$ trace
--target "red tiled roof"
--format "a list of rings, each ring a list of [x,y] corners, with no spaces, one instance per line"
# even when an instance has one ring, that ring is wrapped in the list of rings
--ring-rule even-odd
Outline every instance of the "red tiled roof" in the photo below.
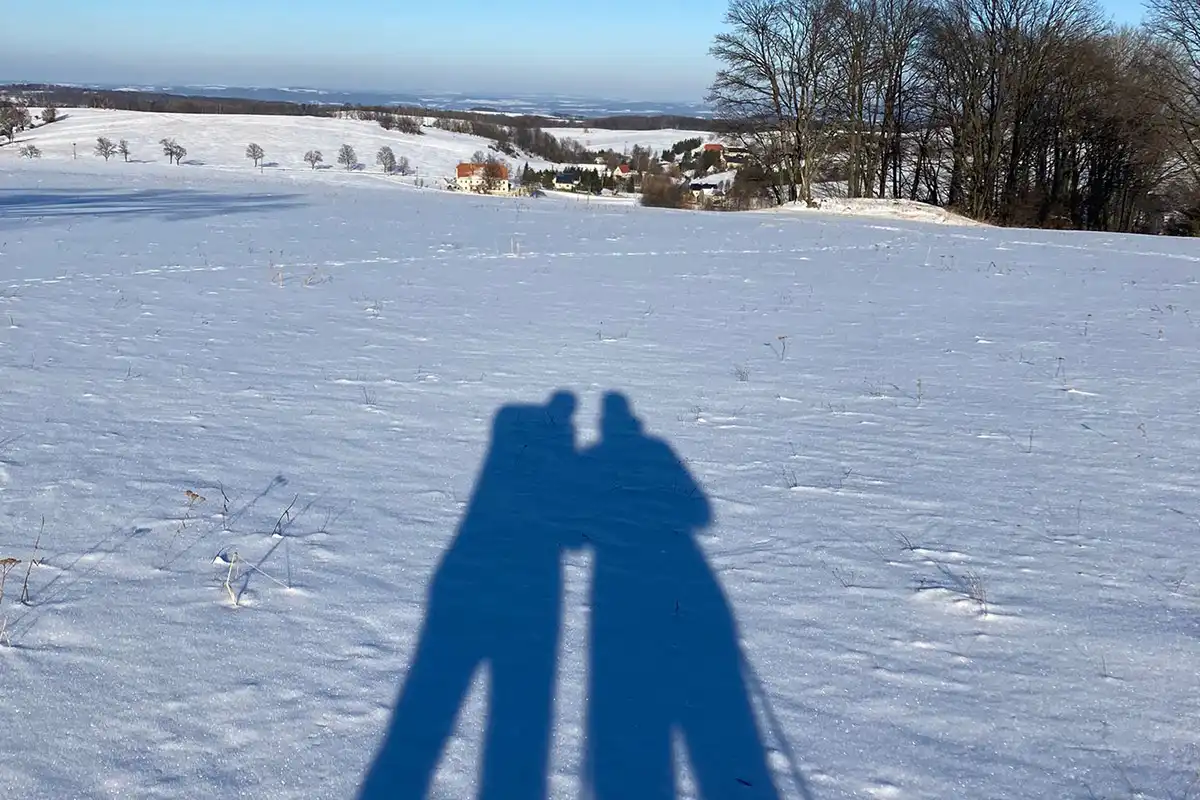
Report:
[[[468,178],[484,172],[488,165],[477,163],[460,163],[457,167],[457,178]],[[509,179],[509,172],[507,166],[500,164],[493,165],[494,173],[494,177],[504,180]]]

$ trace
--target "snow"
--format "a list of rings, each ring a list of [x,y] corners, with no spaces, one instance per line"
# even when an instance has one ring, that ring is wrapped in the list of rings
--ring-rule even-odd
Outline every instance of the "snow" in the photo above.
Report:
[[[910,200],[894,198],[854,198],[826,196],[816,198],[817,207],[810,207],[803,201],[788,203],[780,207],[767,209],[765,213],[787,213],[856,216],[960,226],[973,226],[984,227],[985,223],[978,222],[944,208]]]
[[[698,175],[691,178],[691,182],[700,182],[718,184],[732,184],[737,175],[737,170],[726,170],[726,171],[709,174]]]
[[[1200,696],[1200,462],[1197,299],[1200,253],[1193,241],[971,227],[805,213],[718,214],[417,191],[355,176],[307,181],[282,172],[72,161],[58,153],[39,162],[0,159],[0,557],[19,558],[0,601],[0,724],[7,735],[0,782],[10,797],[355,797],[369,769],[418,784],[431,777],[439,727],[454,731],[432,782],[435,797],[516,796],[546,779],[546,797],[581,798],[585,773],[612,796],[669,797],[671,722],[685,735],[681,796],[768,798],[1180,797],[1194,784]],[[488,674],[470,672],[483,658],[493,665],[498,740],[482,769]],[[206,162],[248,137],[238,120],[211,151],[188,149]],[[421,643],[419,670],[396,728],[392,714]],[[570,448],[570,396],[550,400],[557,389],[574,394],[580,454]],[[646,431],[638,434],[612,390],[624,394]],[[158,137],[151,123],[127,136]],[[29,605],[18,602],[28,567]]]
[[[265,149],[267,171],[285,172],[298,181],[342,180],[344,176],[328,174],[346,171],[336,163],[337,152],[344,142],[353,146],[369,180],[397,180],[381,174],[375,163],[375,155],[382,146],[390,146],[398,159],[404,157],[426,180],[454,177],[456,164],[470,160],[473,154],[495,143],[489,139],[426,127],[421,137],[383,129],[375,122],[331,118],[240,115],[163,114],[95,109],[62,109],[60,121],[22,133],[16,145],[0,147],[0,163],[17,158],[21,143],[33,143],[43,152],[43,160],[56,162],[97,159],[93,152],[98,137],[128,140],[137,163],[166,163],[159,141],[173,137],[189,152],[180,166],[241,173],[254,168],[245,156],[246,146],[253,141]],[[663,132],[605,132],[626,141],[655,144]],[[304,153],[313,149],[321,150],[326,162],[315,173],[303,160]],[[510,159],[520,169],[527,160],[534,169],[552,169],[556,166],[534,157]],[[119,155],[107,166],[115,171],[128,168]]]
[[[544,129],[559,140],[573,139],[589,150],[609,150],[619,153],[629,153],[635,145],[650,149],[656,153],[670,148],[675,144],[685,139],[699,138],[706,142],[718,141],[718,137],[711,132],[670,129],[639,131],[610,130],[595,128],[566,127]]]
[[[371,180],[396,180],[380,174],[374,156],[381,147],[390,145],[398,159],[404,156],[427,181],[454,177],[456,164],[470,160],[473,154],[494,144],[490,139],[426,127],[421,137],[385,130],[374,122],[331,118],[240,115],[163,114],[95,109],[61,109],[60,121],[22,133],[14,147],[0,147],[0,162],[17,157],[20,144],[33,143],[41,149],[44,160],[61,161],[96,158],[93,153],[97,137],[129,140],[134,160],[140,163],[167,163],[158,141],[173,137],[189,151],[182,165],[242,173],[253,167],[245,157],[246,146],[253,141],[265,149],[267,170],[288,173],[297,181],[341,180],[341,176],[329,175],[343,170],[336,162],[337,151],[344,142],[352,145]],[[609,148],[626,153],[636,144],[658,151],[690,136],[712,137],[709,133],[682,131],[621,131],[593,130],[587,135],[581,127],[549,130],[558,138],[573,138],[592,149]],[[527,161],[534,170],[555,169],[564,166],[524,155],[509,159],[518,170]],[[315,173],[302,159],[305,151],[319,149],[326,161]],[[109,165],[115,170],[125,166],[118,155]]]

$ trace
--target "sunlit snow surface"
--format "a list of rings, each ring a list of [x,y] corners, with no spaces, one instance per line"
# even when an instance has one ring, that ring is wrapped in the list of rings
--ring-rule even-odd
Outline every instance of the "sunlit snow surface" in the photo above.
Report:
[[[1199,250],[1193,241],[943,226],[820,215],[663,212],[620,205],[468,197],[367,181],[309,182],[249,173],[84,160],[0,165],[0,556],[20,559],[4,583],[0,653],[0,784],[9,797],[354,798],[383,739],[421,629],[428,583],[465,514],[498,408],[545,401],[558,388],[577,394],[580,447],[592,442],[602,393],[624,391],[647,431],[670,445],[710,504],[714,521],[697,540],[737,619],[746,688],[779,797],[966,798],[1183,797],[1195,778],[1200,652]],[[567,551],[549,792],[555,799],[584,796],[591,578],[598,555],[586,546]],[[474,796],[487,706],[484,675],[464,705],[433,787],[438,798]],[[488,603],[488,617],[520,629],[524,606]],[[769,787],[731,782],[727,797],[770,797]],[[627,797],[661,797],[661,787],[630,785]]]

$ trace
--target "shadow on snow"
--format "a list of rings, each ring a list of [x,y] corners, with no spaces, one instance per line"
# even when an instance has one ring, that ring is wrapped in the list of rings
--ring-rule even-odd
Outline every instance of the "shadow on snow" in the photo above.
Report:
[[[83,191],[34,189],[30,190],[0,190],[0,221],[16,219],[102,216],[107,217],[154,217],[170,220],[178,220],[299,207],[304,204],[295,195],[258,193],[220,193],[194,190],[160,189],[113,191],[89,189]]]
[[[755,679],[742,656],[734,614],[694,535],[712,521],[709,501],[668,444],[645,433],[623,394],[605,395],[599,442],[581,451],[575,447],[575,395],[557,391],[545,404],[505,405],[493,418],[490,446],[456,537],[432,577],[423,627],[387,733],[361,787],[360,800],[424,798],[475,673],[486,666],[490,696],[478,796],[485,799],[536,800],[547,796],[562,595],[562,551],[588,547],[594,556],[589,643],[589,685],[583,782],[596,800],[668,800],[678,794],[673,742],[677,735],[685,745],[700,795],[706,798],[778,799],[749,691]],[[797,771],[800,794],[810,796]]]

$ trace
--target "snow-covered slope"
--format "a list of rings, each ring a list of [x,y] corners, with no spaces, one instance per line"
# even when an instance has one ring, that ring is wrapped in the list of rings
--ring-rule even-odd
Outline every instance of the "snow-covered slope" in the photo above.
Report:
[[[612,150],[619,153],[629,153],[635,145],[647,147],[656,152],[660,152],[683,140],[697,138],[705,142],[717,141],[718,137],[711,132],[674,129],[639,131],[629,131],[571,127],[572,128],[546,128],[547,132],[559,139],[573,139],[590,150]]]
[[[139,181],[168,167],[159,142],[165,138],[174,139],[188,150],[183,164],[169,169],[235,173],[254,181],[252,162],[246,158],[246,146],[253,141],[265,149],[265,173],[293,182],[350,185],[379,182],[395,185],[441,187],[455,174],[455,166],[492,143],[488,139],[425,127],[421,137],[382,130],[377,123],[328,118],[228,115],[159,114],[90,109],[65,109],[63,120],[25,132],[13,146],[0,146],[0,165],[20,162],[19,149],[23,143],[34,143],[42,152],[42,162],[71,163],[73,169],[108,170],[121,181]],[[635,144],[660,151],[685,138],[713,139],[709,133],[681,130],[649,131],[611,131],[596,129],[562,128],[549,130],[555,137],[576,139],[589,148],[629,152]],[[917,221],[971,224],[968,220],[938,208],[918,203],[827,198],[822,201],[822,212],[871,217],[895,217]],[[405,177],[383,175],[375,161],[376,152],[385,145],[391,147],[397,158],[407,158],[416,174]],[[129,140],[133,163],[125,163],[119,155],[107,163],[93,153],[97,139],[102,136],[114,141]],[[340,145],[350,143],[364,169],[349,173],[335,162]],[[534,169],[562,169],[572,165],[550,163],[536,158],[507,159],[517,171],[527,162]],[[326,161],[315,171],[303,159],[305,152],[319,149]],[[633,203],[637,198],[627,196],[618,202]],[[192,180],[183,174],[168,179]],[[576,167],[604,169],[591,164]],[[791,207],[774,211],[810,209]]]
[[[456,165],[493,143],[489,139],[426,127],[422,136],[383,130],[377,123],[330,118],[233,115],[162,114],[91,109],[64,109],[61,121],[23,133],[17,146],[0,147],[0,163],[17,158],[20,142],[34,143],[42,152],[45,160],[97,159],[93,152],[98,137],[129,140],[136,162],[168,163],[159,142],[171,137],[188,150],[182,167],[197,167],[244,172],[253,168],[244,152],[251,141],[263,147],[269,170],[304,173],[313,173],[303,157],[308,150],[320,150],[326,160],[319,173],[344,171],[335,161],[341,144],[350,144],[368,173],[380,173],[374,158],[380,147],[390,146],[398,158],[406,157],[419,174],[430,179],[454,176]],[[664,132],[625,132],[605,132],[612,141],[640,143],[658,148]],[[129,168],[118,155],[108,166],[114,170]],[[537,170],[554,166],[531,157],[530,163]],[[305,178],[342,179],[335,175],[309,175]]]
[[[1195,776],[1200,652],[1200,463],[1197,300],[1200,254],[1191,241],[874,222],[818,215],[706,214],[395,190],[379,182],[303,183],[278,174],[62,161],[0,162],[0,558],[17,558],[0,602],[0,783],[8,797],[353,798],[373,763],[399,784],[428,777],[441,729],[454,731],[434,780],[436,797],[515,796],[545,773],[550,798],[581,798],[585,774],[622,796],[668,797],[662,770],[671,722],[687,734],[685,767],[717,798],[1182,798]],[[489,674],[501,725],[490,767],[479,769]],[[597,419],[608,390],[622,391],[654,442],[639,434],[615,399]],[[569,397],[544,405],[556,389],[574,393],[580,454],[570,448]],[[456,720],[456,685],[486,660]],[[549,737],[550,760],[542,767],[535,748]],[[393,718],[402,686],[416,692]]]
[[[811,207],[803,202],[788,203],[778,208],[765,209],[764,213],[786,214],[790,213],[856,216],[962,226],[985,227],[985,223],[978,222],[949,210],[928,204],[905,199],[883,198],[853,198],[826,196],[817,198],[815,206]]]

